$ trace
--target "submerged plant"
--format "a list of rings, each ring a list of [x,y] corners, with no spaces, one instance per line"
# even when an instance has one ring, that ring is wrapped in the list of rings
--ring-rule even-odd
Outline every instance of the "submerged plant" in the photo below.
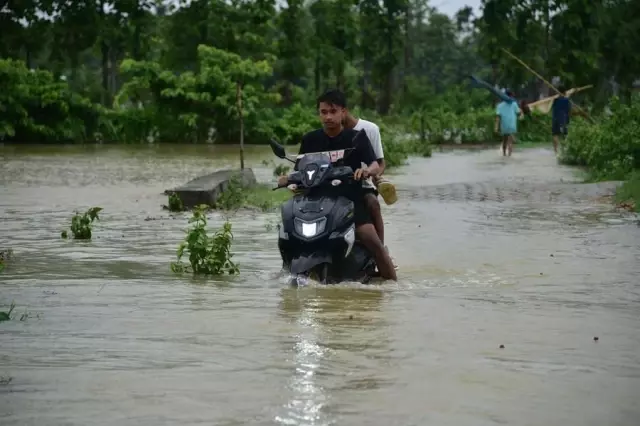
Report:
[[[0,322],[8,321],[14,319],[13,317],[12,319],[12,314],[15,308],[15,302],[12,301],[11,305],[9,307],[8,311],[0,311]],[[20,321],[24,321],[30,317],[30,315],[25,309],[24,313],[20,315],[19,319]]]
[[[12,249],[7,249],[5,250],[0,250],[0,272],[1,272],[5,269],[6,265],[12,256],[13,252]]]
[[[11,319],[11,314],[15,308],[15,304],[13,301],[10,306],[8,311],[0,311],[0,322],[7,321]]]
[[[235,174],[230,177],[227,185],[217,198],[214,207],[217,209],[229,212],[231,211],[235,211],[241,208],[245,205],[247,197],[245,185],[243,184],[241,176]]]
[[[279,164],[274,168],[273,173],[274,177],[278,178],[279,176],[286,175],[290,172],[290,167],[284,164]]]
[[[83,214],[81,216],[78,212],[72,217],[71,226],[71,230],[74,239],[80,239],[89,240],[92,236],[92,224],[94,220],[99,220],[98,213],[104,209],[100,207],[92,207]],[[61,238],[68,238],[68,234],[65,229],[61,234]]]
[[[168,195],[168,206],[164,206],[166,209],[172,212],[181,212],[185,210],[184,206],[181,199],[180,198],[177,193],[171,191]]]
[[[172,263],[171,268],[174,273],[191,272],[195,274],[213,275],[234,274],[239,273],[239,268],[231,259],[233,255],[230,250],[233,238],[231,222],[226,221],[221,228],[211,237],[207,233],[206,205],[200,205],[195,208],[189,222],[194,225],[187,230],[185,239],[179,246],[177,252],[177,261]],[[189,264],[185,264],[182,260],[184,254],[188,254]]]

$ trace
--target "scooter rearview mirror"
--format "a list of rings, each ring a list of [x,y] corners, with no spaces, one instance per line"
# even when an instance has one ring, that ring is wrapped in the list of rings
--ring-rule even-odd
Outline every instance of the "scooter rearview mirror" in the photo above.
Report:
[[[269,143],[273,152],[278,158],[285,159],[287,158],[285,148],[277,142],[275,140],[271,139]]]

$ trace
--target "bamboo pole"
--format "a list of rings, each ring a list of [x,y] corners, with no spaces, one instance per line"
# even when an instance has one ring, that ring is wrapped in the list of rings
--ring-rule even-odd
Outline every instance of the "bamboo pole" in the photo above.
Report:
[[[529,103],[528,106],[533,109],[540,105],[553,102],[559,95],[554,95],[536,101],[534,102]],[[574,88],[567,90],[568,96],[572,96],[574,94],[584,90],[589,89],[593,87],[593,85],[589,85],[581,87],[575,88]]]
[[[501,47],[501,51],[502,50],[528,70],[545,83],[545,84],[556,92],[556,94],[561,95],[562,93],[555,87],[551,83],[546,80],[538,73],[530,67],[520,59],[506,49]],[[568,98],[571,104],[593,123],[595,123],[595,121],[590,115],[571,100],[571,98]]]

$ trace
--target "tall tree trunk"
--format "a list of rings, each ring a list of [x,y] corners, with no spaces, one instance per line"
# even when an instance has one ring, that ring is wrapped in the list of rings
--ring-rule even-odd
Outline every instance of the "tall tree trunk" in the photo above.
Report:
[[[393,19],[393,14],[388,5],[387,7],[386,24],[387,58],[387,65],[384,72],[383,87],[379,112],[382,114],[387,114],[390,110],[392,100],[393,80],[393,75],[395,68],[394,64],[395,62],[393,52],[393,33],[395,29]]]
[[[337,70],[336,71],[335,75],[336,79],[336,87],[338,90],[345,91],[346,87],[346,81],[344,73],[344,65],[339,65]]]
[[[28,47],[30,46],[26,46],[25,49],[25,60],[26,64],[29,69],[33,68],[32,57],[32,53],[30,48]]]
[[[363,76],[361,82],[361,98],[360,102],[361,108],[366,109],[371,109],[375,107],[375,105],[372,105],[371,96],[369,92],[371,77],[371,70],[372,66],[371,62],[371,58],[366,55],[363,61]]]
[[[244,122],[243,118],[242,97],[242,83],[238,82],[237,85],[237,89],[236,93],[238,113],[240,126],[240,169],[244,171]]]
[[[102,87],[103,91],[102,102],[105,106],[109,105],[110,96],[109,83],[109,55],[110,51],[109,47],[106,42],[102,39],[101,44],[102,80]]]
[[[401,76],[402,85],[403,89],[403,94],[406,96],[408,93],[409,88],[408,88],[406,76],[410,74],[410,69],[412,53],[411,36],[411,31],[412,13],[411,6],[408,1],[405,10],[404,29],[405,33],[404,44],[404,67]]]
[[[292,103],[292,93],[291,82],[288,80],[284,82],[284,85],[282,89],[283,105],[286,106],[290,106]]]
[[[315,60],[314,77],[316,95],[320,93],[321,89],[321,60],[319,52],[316,56]]]
[[[542,74],[548,81],[552,81],[553,75],[551,75],[551,71],[550,66],[551,58],[550,45],[551,33],[550,10],[549,0],[546,0],[544,7],[545,30],[544,61],[544,71],[543,69]],[[549,88],[543,83],[542,88],[543,92],[540,94],[546,97],[550,95]]]
[[[135,24],[133,38],[132,56],[134,60],[138,61],[142,59],[141,56],[141,30],[139,22]]]
[[[498,68],[498,64],[495,62],[491,64],[492,75],[492,79],[491,84],[495,87],[497,84],[499,88],[498,81],[499,73]],[[496,105],[500,102],[497,97],[493,96],[491,96],[491,102],[492,106]]]

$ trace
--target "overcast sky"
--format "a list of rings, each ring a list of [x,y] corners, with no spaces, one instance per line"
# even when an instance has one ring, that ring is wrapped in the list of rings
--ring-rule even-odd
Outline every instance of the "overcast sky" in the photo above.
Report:
[[[431,0],[430,4],[437,8],[441,12],[446,14],[452,16],[461,8],[466,6],[470,6],[474,9],[474,14],[477,16],[479,12],[480,0]]]

